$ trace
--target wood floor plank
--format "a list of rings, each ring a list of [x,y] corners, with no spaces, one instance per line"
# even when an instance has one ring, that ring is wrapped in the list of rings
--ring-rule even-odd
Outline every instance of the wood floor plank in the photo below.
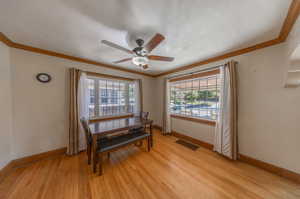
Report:
[[[231,161],[213,152],[201,147],[197,150],[193,151],[175,143],[176,138],[171,136],[162,136],[157,130],[154,134],[155,145],[151,152],[146,152],[145,148],[131,146],[112,153],[110,159],[104,158],[104,174],[100,176],[92,172],[91,166],[87,165],[87,157],[85,152],[76,156],[70,157],[64,155],[51,159],[43,160],[18,168],[7,176],[0,184],[0,199],[7,199],[96,199],[185,199],[205,199],[210,198],[215,199],[242,198],[248,199],[252,198],[263,199],[291,199],[300,198],[300,185],[288,180],[244,163]]]
[[[244,188],[251,190],[255,190],[255,192],[260,192],[259,196],[269,196],[266,198],[282,198],[282,194],[278,195],[275,194],[276,190],[280,190],[282,193],[285,192],[285,198],[294,197],[294,194],[299,195],[296,193],[290,193],[291,189],[288,189],[293,187],[291,184],[296,185],[292,182],[289,186],[289,188],[283,189],[277,189],[271,188],[275,183],[277,187],[289,184],[285,179],[264,171],[251,166],[247,167],[252,168],[256,171],[261,173],[258,175],[254,173],[249,174],[248,169],[242,169],[238,166],[246,164],[238,162],[233,162],[228,160],[205,149],[198,152],[203,152],[207,151],[209,153],[199,153],[191,155],[179,152],[185,149],[176,150],[173,146],[172,149],[175,152],[172,154],[180,155],[185,154],[181,158],[186,160],[185,162],[190,162],[196,166],[196,168],[203,168],[206,164],[206,173],[214,174],[215,172],[220,180],[221,178],[224,185],[225,180],[229,180],[226,184],[231,181],[244,187],[243,189],[238,188],[235,190],[243,191]],[[189,161],[185,158],[191,158],[191,161]],[[269,188],[269,192],[265,192],[267,188]],[[299,187],[297,184],[297,189],[299,192]],[[193,170],[195,171],[195,169],[189,169],[190,171]],[[164,142],[161,144],[169,144]],[[223,161],[215,161],[220,159]],[[208,175],[205,179],[209,179]],[[206,160],[202,163],[201,160]],[[258,181],[259,178],[262,181]],[[169,151],[168,149],[164,151]],[[242,192],[244,196],[245,193]],[[228,188],[225,189],[228,190]]]

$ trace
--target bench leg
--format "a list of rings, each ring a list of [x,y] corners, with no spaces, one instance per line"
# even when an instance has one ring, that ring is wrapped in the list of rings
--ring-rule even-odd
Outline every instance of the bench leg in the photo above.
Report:
[[[147,148],[148,152],[150,152],[151,144],[151,140],[149,135],[147,138]]]
[[[96,154],[95,159],[93,161],[93,171],[95,174],[97,169],[96,166],[97,168],[98,159],[98,157],[99,159],[98,154]]]
[[[110,159],[110,152],[108,152],[107,155],[108,159]]]
[[[88,144],[87,149],[88,163],[89,166],[91,163],[91,154],[92,150],[91,152],[91,146],[89,145]]]
[[[151,147],[153,147],[153,136],[152,123],[150,126],[150,139]]]
[[[102,162],[103,157],[102,159],[102,154],[100,154],[99,159],[99,175],[101,176],[103,172],[102,170],[103,170],[102,166],[103,167],[102,165],[103,161]]]

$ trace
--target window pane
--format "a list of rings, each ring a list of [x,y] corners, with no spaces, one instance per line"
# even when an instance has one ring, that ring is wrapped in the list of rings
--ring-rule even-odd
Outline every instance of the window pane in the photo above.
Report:
[[[91,117],[95,117],[95,81],[91,79],[89,79],[88,82],[88,87],[90,96],[89,105],[89,116]]]
[[[135,102],[135,91],[134,84],[130,82],[115,80],[96,78],[89,78],[91,95],[90,96],[90,105],[89,103],[90,111],[90,117],[97,117],[110,116],[124,114],[129,113],[133,113],[133,109]]]
[[[133,113],[134,109],[135,99],[135,95],[134,93],[135,89],[135,85],[132,83],[130,84],[129,85],[129,112]]]
[[[207,119],[213,120],[217,119],[219,97],[220,81],[219,75],[214,75],[212,76],[202,77],[200,78],[171,83],[170,88],[170,107],[171,113]]]

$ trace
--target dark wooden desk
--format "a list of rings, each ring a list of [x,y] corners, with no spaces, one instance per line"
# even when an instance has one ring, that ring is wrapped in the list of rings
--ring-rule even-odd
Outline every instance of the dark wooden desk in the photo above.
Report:
[[[93,140],[92,141],[92,148],[93,154],[92,152],[93,160],[93,167],[94,173],[96,170],[96,161],[95,161],[97,145],[97,140],[99,136],[103,136],[111,134],[122,131],[128,130],[132,128],[135,128],[149,125],[150,129],[151,144],[151,148],[153,145],[152,126],[153,120],[149,120],[142,119],[139,117],[133,117],[129,118],[115,119],[110,120],[95,122],[89,124],[89,126]]]

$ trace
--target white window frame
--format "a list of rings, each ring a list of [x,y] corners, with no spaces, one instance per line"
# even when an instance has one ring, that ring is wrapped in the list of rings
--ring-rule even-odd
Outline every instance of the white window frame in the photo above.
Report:
[[[212,125],[216,120],[216,118],[211,118],[200,116],[200,114],[196,116],[197,115],[192,114],[192,108],[188,114],[186,110],[177,112],[173,111],[171,106],[172,106],[171,102],[172,98],[172,93],[171,91],[173,86],[176,84],[184,83],[185,84],[187,82],[191,82],[198,81],[211,78],[211,77],[216,76],[216,81],[220,80],[220,76],[219,74],[215,74],[213,75],[209,75],[196,78],[192,78],[178,81],[170,82],[170,91],[169,89],[170,95],[170,99],[169,104],[171,116],[181,119],[187,118],[187,120],[189,120],[188,118],[193,119],[197,119],[195,120],[190,120],[193,121],[199,120],[199,122],[204,121],[212,122]],[[195,91],[205,91],[206,89],[201,89],[200,83],[199,81],[199,85],[198,89],[195,89]],[[218,93],[220,93],[220,84],[216,83],[216,92],[218,89]],[[216,102],[216,108],[215,106],[216,112],[216,114],[218,114],[219,104],[219,102]],[[200,110],[198,111],[203,111],[202,108],[197,108]],[[189,89],[185,90],[188,91],[193,90],[189,88]],[[180,105],[180,109],[181,107],[186,105]],[[209,90],[208,86],[207,84],[207,90]],[[209,101],[207,100],[203,101],[205,102]],[[207,111],[207,115],[209,115],[208,113],[208,109]],[[183,108],[186,109],[186,107]],[[185,112],[185,114],[182,113]],[[187,88],[182,88],[185,89]]]
[[[88,79],[94,80],[94,111],[95,115],[94,116],[90,116],[90,119],[94,120],[95,119],[103,119],[113,117],[125,116],[129,115],[133,115],[133,107],[131,111],[129,109],[130,104],[129,88],[129,84],[134,84],[133,81],[129,81],[117,79],[103,78],[102,77],[88,76]],[[100,104],[99,85],[99,80],[117,82],[121,82],[125,83],[125,110],[127,110],[123,113],[115,114],[104,115],[100,115],[100,108],[101,104]],[[90,99],[89,102],[90,104]]]

